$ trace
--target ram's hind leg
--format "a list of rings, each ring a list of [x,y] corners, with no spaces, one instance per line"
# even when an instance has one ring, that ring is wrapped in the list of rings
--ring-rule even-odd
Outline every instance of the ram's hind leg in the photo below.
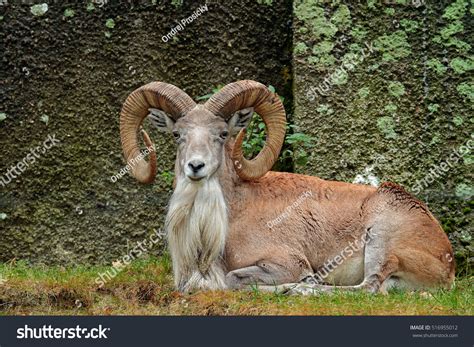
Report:
[[[364,251],[364,278],[361,284],[355,285],[326,285],[318,283],[311,277],[299,283],[288,283],[276,286],[259,286],[259,290],[282,293],[306,295],[314,295],[336,291],[356,291],[363,290],[371,293],[375,293],[380,291],[384,292],[387,286],[383,283],[399,269],[399,261],[397,257],[389,252],[384,236],[385,230],[376,228],[372,228],[366,238],[366,243]]]
[[[374,293],[381,292],[385,293],[387,288],[394,285],[393,281],[388,282],[390,275],[398,269],[398,261],[395,259],[387,261],[379,272],[374,272],[370,275],[365,277],[362,283],[353,286],[327,285],[318,283],[311,277],[306,278],[304,281],[297,283],[287,283],[274,286],[268,285],[258,286],[258,289],[264,291],[277,293],[305,295],[316,295],[324,293],[330,293],[336,291],[366,291],[370,293]]]
[[[259,288],[265,291],[271,291],[290,294],[309,295],[315,295],[323,293],[328,293],[336,291],[365,291],[370,293],[385,292],[385,282],[389,279],[391,274],[395,272],[398,268],[398,261],[395,257],[392,259],[388,259],[378,271],[371,269],[367,272],[369,275],[365,276],[363,282],[357,285],[348,286],[336,285],[326,285],[317,283],[309,279],[303,282],[292,284],[286,284],[270,288],[270,286]]]

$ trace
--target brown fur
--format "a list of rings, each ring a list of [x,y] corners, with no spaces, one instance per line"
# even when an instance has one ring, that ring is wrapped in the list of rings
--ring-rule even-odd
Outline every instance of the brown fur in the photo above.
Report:
[[[286,173],[270,172],[260,179],[249,182],[239,180],[233,172],[232,167],[228,162],[221,175],[221,183],[229,205],[229,230],[224,257],[227,271],[239,269],[266,262],[285,270],[278,283],[297,282],[320,267],[327,260],[338,254],[349,242],[361,237],[377,218],[387,218],[388,230],[386,234],[387,258],[380,274],[381,282],[391,276],[402,276],[415,287],[422,285],[428,287],[439,286],[450,287],[454,279],[454,256],[449,240],[436,220],[425,205],[394,183],[384,183],[378,189],[368,186],[323,180],[316,177]],[[314,193],[300,205],[280,224],[270,228],[265,224],[280,213],[308,189]],[[354,285],[359,283],[335,282],[341,285]]]

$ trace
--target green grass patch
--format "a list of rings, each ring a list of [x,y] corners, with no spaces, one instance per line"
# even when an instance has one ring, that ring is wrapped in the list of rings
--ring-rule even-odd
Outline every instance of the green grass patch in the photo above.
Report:
[[[292,296],[259,292],[258,287],[248,291],[230,291],[198,292],[190,294],[183,294],[174,292],[170,258],[166,255],[159,258],[149,258],[136,260],[106,280],[102,286],[98,284],[97,277],[111,270],[112,266],[78,266],[67,268],[59,266],[49,267],[37,265],[32,266],[23,261],[0,264],[0,315],[17,315],[21,314],[52,315],[474,315],[473,304],[474,300],[473,277],[457,279],[455,287],[451,291],[441,289],[428,292],[411,292],[393,291],[388,295],[377,294],[373,295],[364,292],[323,294],[315,296]]]

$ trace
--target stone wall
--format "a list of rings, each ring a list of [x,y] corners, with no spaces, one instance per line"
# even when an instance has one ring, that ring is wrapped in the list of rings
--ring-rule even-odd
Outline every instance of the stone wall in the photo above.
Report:
[[[2,56],[1,78],[4,82],[1,94],[1,112],[6,118],[0,122],[0,171],[2,175],[53,133],[61,143],[48,151],[20,176],[5,187],[0,187],[0,260],[25,259],[37,262],[66,264],[76,262],[100,263],[109,261],[122,254],[128,245],[144,239],[151,233],[162,226],[170,190],[167,173],[173,170],[174,142],[171,136],[151,131],[159,152],[158,166],[160,173],[154,185],[144,186],[127,175],[114,184],[109,179],[124,166],[119,137],[119,114],[121,106],[127,95],[136,88],[151,81],[158,80],[175,84],[194,97],[209,94],[218,84],[226,84],[239,79],[254,79],[274,86],[283,94],[290,92],[291,34],[291,7],[288,1],[280,1],[269,5],[255,1],[225,1],[208,3],[209,9],[166,43],[162,39],[180,20],[189,16],[205,2],[121,1],[96,2],[95,7],[74,1],[49,2],[48,10],[42,16],[31,14],[31,4],[20,5],[12,1],[0,7]]]
[[[472,54],[473,34],[473,6],[467,0],[449,1],[325,1],[295,1],[294,14],[294,122],[315,138],[315,146],[306,167],[298,167],[296,171],[314,174],[326,179],[373,184],[385,181],[397,182],[426,202],[439,220],[455,245],[459,271],[469,271],[466,260],[470,258],[471,270],[474,258],[472,199],[474,192],[472,177],[474,157],[466,146],[473,147],[474,131],[473,122],[474,85],[473,80],[474,58]]]

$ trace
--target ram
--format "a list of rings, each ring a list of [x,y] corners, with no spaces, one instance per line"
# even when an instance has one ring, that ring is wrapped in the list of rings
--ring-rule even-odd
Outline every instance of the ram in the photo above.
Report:
[[[365,290],[371,292],[383,292],[392,287],[411,289],[438,287],[450,288],[453,283],[455,267],[452,248],[444,231],[425,205],[396,184],[385,183],[378,187],[323,180],[317,177],[269,171],[278,157],[284,140],[286,125],[285,110],[278,96],[258,82],[247,80],[228,84],[203,104],[197,104],[184,92],[175,86],[160,82],[153,82],[139,88],[130,94],[123,105],[120,121],[121,140],[126,161],[132,164],[132,174],[141,183],[152,183],[156,174],[156,151],[152,152],[148,161],[140,156],[139,134],[142,123],[147,116],[160,130],[171,132],[177,141],[174,190],[165,222],[176,287],[181,291],[245,288],[256,284],[262,289],[289,293],[311,294],[334,290]],[[255,111],[264,120],[267,134],[265,146],[252,161],[244,157],[242,147],[246,127]],[[141,130],[147,147],[154,146],[146,132]]]

